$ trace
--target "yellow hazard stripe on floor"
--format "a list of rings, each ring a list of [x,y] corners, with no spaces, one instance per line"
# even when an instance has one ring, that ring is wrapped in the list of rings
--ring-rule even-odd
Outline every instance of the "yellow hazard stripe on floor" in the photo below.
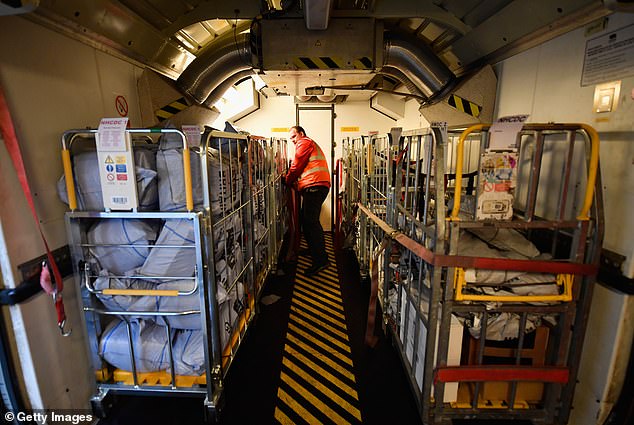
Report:
[[[308,57],[295,57],[292,62],[297,69],[307,70],[330,69],[373,69],[373,63],[371,59],[367,57],[361,57],[351,60],[345,60],[339,57],[329,56],[312,56]]]
[[[155,111],[155,116],[159,121],[163,121],[171,117],[181,111],[187,108],[188,106],[184,97],[170,103]]]
[[[345,313],[332,242],[330,235],[326,235],[326,248],[330,263],[329,267],[315,276],[306,276],[305,272],[310,265],[310,259],[303,256],[299,257],[297,266],[282,362],[278,395],[274,416],[276,422],[283,425],[299,423],[320,424],[358,424],[362,422],[357,385],[346,322]]]
[[[456,95],[450,95],[447,100],[449,105],[469,115],[477,118],[480,114],[482,107],[474,103]]]

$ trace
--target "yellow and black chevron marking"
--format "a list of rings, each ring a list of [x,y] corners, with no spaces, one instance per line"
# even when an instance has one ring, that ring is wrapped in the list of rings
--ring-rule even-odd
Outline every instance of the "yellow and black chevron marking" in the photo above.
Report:
[[[363,57],[357,58],[351,62],[347,62],[340,57],[296,57],[293,62],[298,69],[352,69],[350,68],[359,69],[372,69],[373,64],[371,59],[367,57]]]
[[[448,99],[449,105],[467,114],[477,118],[480,114],[482,108],[478,105],[456,95],[450,95]]]
[[[281,370],[277,401],[274,416],[277,422],[284,425],[291,424],[358,424],[362,421],[350,347],[342,298],[331,238],[326,234],[326,246],[331,266],[314,277],[306,277],[305,272],[310,265],[310,260],[303,256],[299,258],[295,280]]]
[[[155,115],[159,122],[161,122],[167,119],[188,107],[186,100],[183,96],[182,98],[172,102],[169,104],[155,111]]]

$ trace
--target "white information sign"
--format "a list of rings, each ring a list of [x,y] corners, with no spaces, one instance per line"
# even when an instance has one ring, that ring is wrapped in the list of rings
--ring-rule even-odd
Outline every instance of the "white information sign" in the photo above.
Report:
[[[200,146],[201,140],[201,128],[197,125],[183,125],[182,128],[184,135],[185,133],[187,143],[189,147],[196,147]]]
[[[125,130],[128,122],[128,118],[105,118],[101,120],[98,131],[99,136],[97,139],[97,147],[99,151],[125,151]]]
[[[586,44],[582,76],[581,81],[581,86],[588,86],[622,79],[628,76],[634,75],[634,24],[628,26],[592,39],[587,41]]]
[[[489,145],[488,150],[493,151],[516,150],[517,133],[522,129],[524,123],[529,115],[515,115],[502,117],[492,124],[489,131]]]
[[[128,118],[103,118],[96,135],[96,142],[100,177],[104,207],[108,210],[136,210],[138,206],[138,201],[132,148],[130,135],[126,131]]]

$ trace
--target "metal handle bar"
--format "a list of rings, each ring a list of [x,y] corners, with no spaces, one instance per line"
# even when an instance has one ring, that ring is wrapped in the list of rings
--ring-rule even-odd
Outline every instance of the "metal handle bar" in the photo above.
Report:
[[[81,134],[93,136],[98,133],[98,129],[77,129],[75,130],[69,130],[63,133],[62,138],[62,159],[70,209],[73,211],[77,209],[77,205],[70,153],[70,142],[67,143],[67,139],[70,135],[72,139]],[[181,136],[183,145],[183,156],[184,178],[187,211],[193,211],[193,199],[191,169],[190,156],[186,154],[188,152],[188,148],[185,134],[181,131],[177,129],[148,128],[146,129],[126,129],[125,131],[132,134],[145,133],[162,133],[160,134],[174,133]]]
[[[563,293],[556,295],[493,295],[467,294],[463,293],[463,288],[468,285],[465,278],[465,269],[457,266],[454,273],[454,286],[455,290],[454,297],[455,301],[476,301],[499,302],[553,302],[557,301],[568,302],[573,300],[572,289],[574,278],[574,274],[557,274],[556,279],[556,284],[563,288]]]
[[[574,124],[527,124],[523,126],[522,130],[584,130],[590,138],[591,144],[591,149],[590,162],[588,171],[587,184],[583,206],[577,218],[579,220],[589,220],[588,214],[592,204],[597,175],[599,159],[599,141],[598,134],[594,128],[585,124],[572,123]],[[460,196],[462,185],[462,172],[464,153],[464,142],[468,135],[474,132],[484,130],[490,128],[491,124],[476,124],[465,129],[461,134],[458,141],[456,164],[456,180],[454,194],[454,204],[450,219],[453,221],[458,221],[461,200]]]
[[[83,278],[84,284],[88,291],[94,294],[113,295],[142,296],[167,296],[171,297],[180,296],[185,296],[194,294],[198,288],[198,281],[194,279],[194,285],[192,289],[188,291],[170,290],[131,289],[108,289],[98,290],[93,287],[91,283],[91,277],[95,277],[90,275],[90,267],[88,263],[84,263],[83,270]],[[151,276],[145,276],[145,278],[151,279]],[[185,279],[192,279],[194,278],[188,277]]]
[[[181,312],[171,311],[116,311],[106,310],[90,307],[84,307],[83,310],[88,311],[94,312],[98,314],[105,315],[128,316],[181,316],[186,315],[199,314],[201,310],[189,310]]]

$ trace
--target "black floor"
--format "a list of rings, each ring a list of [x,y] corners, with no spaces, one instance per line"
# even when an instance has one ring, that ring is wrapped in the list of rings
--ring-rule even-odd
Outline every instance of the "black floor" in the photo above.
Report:
[[[350,343],[363,422],[367,424],[421,424],[417,409],[397,355],[387,340],[383,337],[374,349],[364,346],[364,340],[369,287],[359,282],[358,267],[354,255],[349,252],[343,252],[336,255]],[[268,284],[262,297],[272,294],[282,297],[275,303],[267,306],[262,305],[259,317],[227,377],[226,404],[221,414],[220,423],[224,425],[237,424],[260,424],[277,423],[273,418],[279,380],[282,354],[293,286],[294,267],[286,267],[286,276],[275,276]]]

